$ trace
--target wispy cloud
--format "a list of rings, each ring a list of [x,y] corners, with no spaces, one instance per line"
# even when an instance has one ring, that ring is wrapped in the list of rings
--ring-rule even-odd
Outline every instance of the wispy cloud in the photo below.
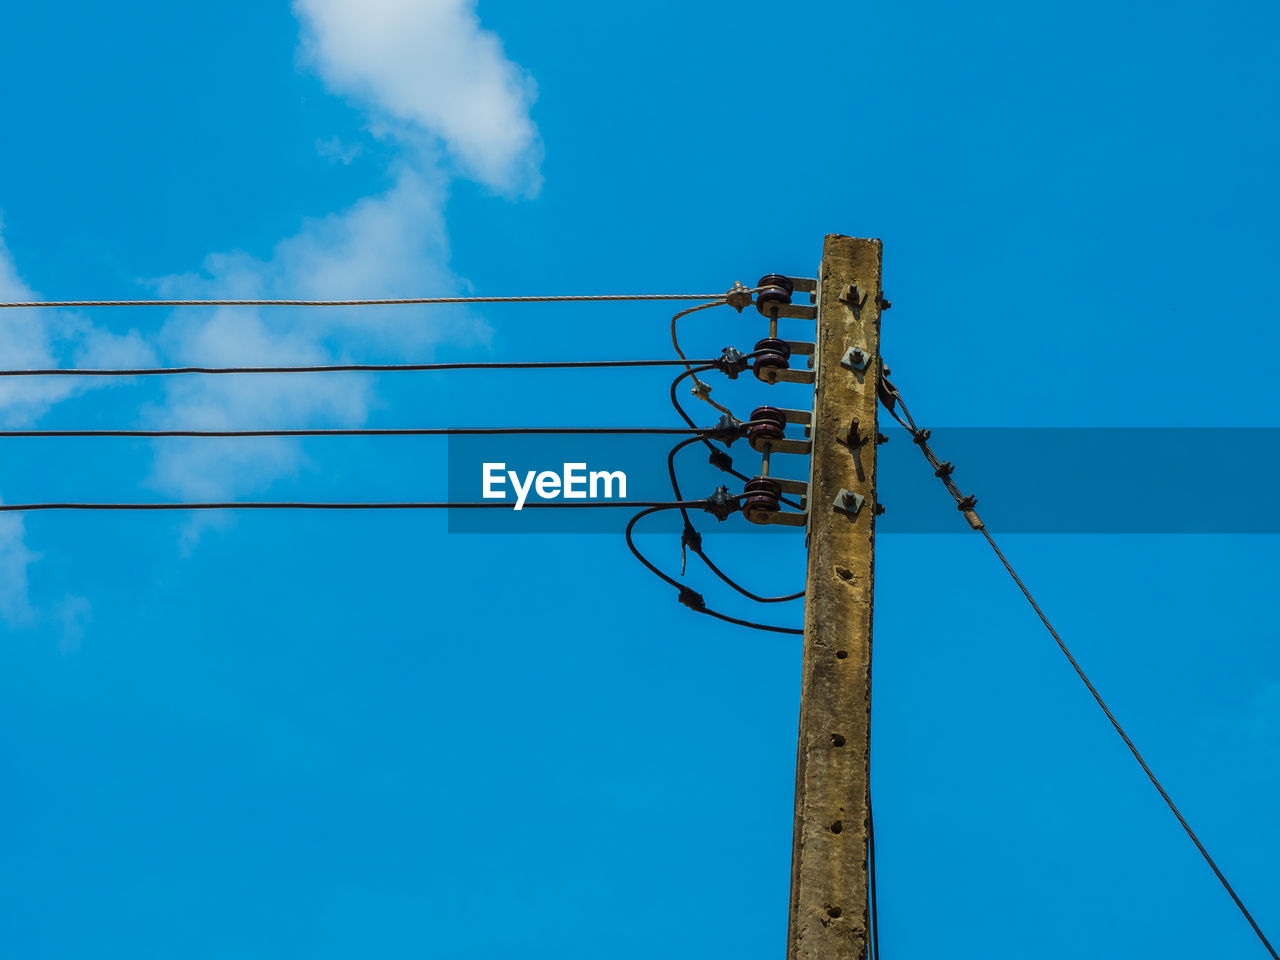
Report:
[[[236,252],[210,254],[196,272],[155,280],[156,294],[184,298],[336,298],[443,293],[463,286],[449,268],[448,236],[443,214],[450,175],[436,159],[451,156],[453,170],[506,194],[534,193],[539,185],[540,142],[528,110],[535,94],[531,79],[506,57],[498,37],[480,26],[473,2],[465,0],[296,0],[304,63],[318,71],[333,92],[354,98],[367,113],[371,127],[397,145],[390,189],[308,223],[262,258]],[[86,365],[199,362],[210,364],[312,363],[361,356],[425,356],[437,343],[486,337],[486,326],[475,316],[451,312],[447,325],[400,311],[236,309],[175,311],[168,319],[153,349],[132,333],[114,335],[71,313],[11,314],[0,328],[0,353],[14,366],[54,366],[60,360]],[[319,420],[336,425],[361,424],[377,401],[370,381],[356,376],[323,378],[238,377],[172,380],[162,403],[138,411],[147,424],[201,427],[300,426]],[[297,473],[305,463],[296,443],[258,441],[240,444],[165,444],[158,447],[150,484],[177,497],[218,498],[259,490]],[[0,418],[9,423],[31,423],[60,401],[99,382],[66,379],[0,382]],[[26,570],[36,557],[24,544],[20,519],[0,526],[0,617],[18,617],[27,609]],[[30,298],[6,250],[0,244],[0,297]],[[335,140],[332,152],[340,158],[354,155]]]
[[[154,352],[133,332],[118,334],[96,327],[81,315],[65,311],[50,312],[11,310],[0,324],[0,354],[6,366],[17,368],[53,367],[67,361],[86,366],[145,363],[154,358]],[[55,404],[76,394],[105,386],[105,382],[74,378],[7,378],[0,381],[0,422],[9,427],[24,426],[34,422]],[[20,277],[13,259],[0,232],[0,300],[19,301],[39,299]]]
[[[209,256],[202,273],[164,279],[156,285],[165,297],[338,298],[457,289],[458,281],[447,268],[447,243],[442,216],[444,180],[436,173],[420,173],[405,165],[387,193],[359,201],[346,211],[306,224],[300,233],[281,242],[266,260],[235,253]],[[173,314],[159,336],[165,355],[173,361],[218,364],[321,363],[366,355],[375,348],[381,357],[422,356],[444,340],[484,337],[485,327],[475,316],[451,313],[447,327],[435,317],[408,317],[404,312],[337,308],[311,309],[190,308]],[[375,402],[371,380],[360,376],[306,377],[284,375],[171,380],[163,403],[144,412],[148,423],[209,429],[307,425],[319,421],[338,427],[363,423]],[[214,498],[264,489],[276,480],[296,473],[303,460],[295,442],[256,441],[236,444],[167,444],[159,448],[152,483],[167,492],[186,497]]]
[[[145,364],[154,360],[154,352],[132,331],[120,335],[97,327],[81,315],[65,311],[8,310],[0,324],[0,356],[7,367],[19,369],[43,368],[63,365],[100,366]],[[0,620],[11,625],[30,625],[38,619],[28,597],[28,569],[40,556],[28,548],[24,539],[24,523],[19,515],[7,514],[0,516]],[[56,404],[78,394],[110,385],[105,381],[76,378],[4,378],[0,380],[0,424],[10,428],[30,426]],[[38,299],[34,291],[23,282],[0,233],[0,299],[18,301]],[[82,601],[83,610],[87,611],[87,601]]]
[[[467,174],[503,192],[536,192],[539,182],[540,144],[528,109],[536,94],[532,79],[506,57],[499,37],[481,27],[473,0],[296,0],[294,7],[303,24],[304,52],[335,92],[360,98],[393,132],[400,124],[402,134],[423,133],[440,138]]]
[[[21,624],[29,622],[34,617],[28,596],[28,567],[40,558],[26,546],[24,539],[24,524],[21,517],[13,513],[0,515],[0,618],[11,624]]]

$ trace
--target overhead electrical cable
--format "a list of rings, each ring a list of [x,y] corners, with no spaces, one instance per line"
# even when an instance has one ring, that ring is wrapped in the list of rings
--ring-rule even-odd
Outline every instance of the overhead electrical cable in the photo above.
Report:
[[[335,299],[145,299],[93,300],[0,301],[0,309],[130,307],[210,307],[235,306],[326,307],[522,303],[611,302],[638,301],[690,301],[723,298],[724,294],[629,294],[621,295],[484,296],[454,297]]]
[[[159,438],[188,437],[199,438],[298,437],[410,436],[541,435],[681,435],[694,434],[694,439],[716,431],[706,428],[631,427],[467,427],[461,428],[430,427],[426,428],[320,428],[233,430],[166,429],[40,430],[0,430],[0,438]]]
[[[692,313],[718,306],[727,305],[727,298],[722,297],[711,302],[685,309],[674,314],[671,320],[670,331],[673,348],[685,366],[686,370],[693,378],[695,395],[706,402],[724,415],[731,415],[730,410],[710,398],[711,389],[710,385],[698,378],[691,367],[699,365],[699,361],[688,360],[680,346],[677,331],[677,324],[680,319]]]
[[[696,502],[679,501],[663,505],[653,505],[641,510],[630,520],[625,531],[625,539],[632,554],[650,571],[678,591],[680,602],[696,612],[736,625],[769,632],[799,635],[804,634],[801,629],[765,624],[733,617],[707,607],[702,596],[664,572],[651,562],[637,547],[633,538],[633,531],[637,523],[645,517],[662,510],[707,507],[712,504],[710,499]],[[739,493],[734,499],[744,496]]]
[[[295,501],[208,501],[204,502],[162,502],[154,503],[84,502],[0,503],[0,512],[28,512],[65,510],[80,511],[178,511],[211,510],[371,510],[464,509],[505,509],[514,511],[513,501],[471,502],[317,502]],[[598,501],[552,502],[525,502],[521,509],[541,509],[636,508],[668,509],[680,506],[700,506],[706,501],[691,501],[684,504],[656,501],[602,500]]]
[[[670,401],[681,418],[691,427],[696,426],[679,401],[676,389],[680,382],[687,377],[718,368],[713,365],[704,365],[688,369],[673,379],[669,391]],[[723,471],[744,482],[749,481],[751,478],[733,468],[731,460],[726,453],[714,446],[709,437],[703,436],[703,443],[712,453],[711,462]],[[784,497],[779,497],[780,502],[797,509],[801,509],[799,504]],[[724,415],[732,417],[731,412]]]
[[[682,554],[682,575],[684,571],[683,549],[687,547],[722,581],[747,598],[762,603],[786,602],[802,598],[805,594],[804,589],[792,594],[768,597],[759,595],[747,589],[723,572],[706,553],[703,547],[701,534],[693,525],[686,508],[679,508],[685,527],[681,534]],[[695,436],[681,441],[672,447],[668,455],[667,462],[669,477],[674,496],[677,502],[682,500],[675,464],[675,455],[683,448],[703,438]],[[744,423],[743,427],[750,427],[752,423]]]
[[[104,377],[132,377],[195,374],[214,375],[239,374],[276,374],[354,372],[429,372],[463,370],[554,369],[654,367],[684,366],[684,361],[668,359],[645,360],[571,361],[513,361],[434,363],[374,364],[361,363],[263,366],[231,366],[225,367],[193,366],[121,368],[58,368],[0,369],[0,377],[65,376]],[[717,363],[715,359],[690,361],[702,365]]]

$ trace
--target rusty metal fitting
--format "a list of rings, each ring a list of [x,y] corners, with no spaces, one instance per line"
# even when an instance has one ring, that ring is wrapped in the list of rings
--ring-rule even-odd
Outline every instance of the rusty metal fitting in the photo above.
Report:
[[[772,383],[776,382],[778,372],[789,369],[790,348],[786,341],[772,337],[768,337],[756,342],[753,369],[755,376],[763,382]]]
[[[744,489],[745,496],[742,503],[742,511],[748,521],[758,524],[767,523],[770,515],[780,511],[781,484],[770,478],[757,476],[746,482]]]
[[[757,284],[756,305],[759,312],[766,317],[775,316],[778,309],[785,305],[790,305],[795,286],[788,277],[780,275],[766,275],[759,280]]]

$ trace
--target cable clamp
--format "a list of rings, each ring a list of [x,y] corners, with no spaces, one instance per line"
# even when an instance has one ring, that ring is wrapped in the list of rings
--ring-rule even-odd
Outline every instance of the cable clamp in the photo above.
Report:
[[[729,494],[727,487],[722,485],[706,500],[703,508],[722,522],[739,509],[738,498]]]
[[[695,611],[701,611],[705,610],[705,601],[702,595],[691,589],[686,587],[681,587],[679,593],[678,599],[680,603]]]
[[[983,530],[984,524],[974,509],[976,505],[977,500],[976,496],[970,495],[960,498],[957,502],[957,509],[962,512],[966,520],[974,530]]]
[[[686,516],[686,522],[681,537],[681,576],[685,575],[687,558],[686,548],[690,548],[701,556],[701,535],[688,521]]]
[[[876,382],[876,389],[878,398],[885,408],[892,413],[895,409],[899,394],[897,389],[889,380],[890,369],[881,355],[879,367],[879,375]]]
[[[735,281],[731,289],[726,293],[725,298],[726,303],[740,313],[752,302],[752,292],[739,281]]]
[[[934,472],[936,477],[943,479],[949,478],[954,471],[954,464],[948,460],[939,465]]]
[[[916,431],[913,435],[913,442],[918,445],[922,446],[927,443],[931,436],[931,431],[927,428],[923,428]]]
[[[717,369],[726,374],[729,379],[736,379],[738,375],[751,367],[751,361],[745,354],[731,346],[723,349],[721,357],[715,362]]]
[[[716,426],[705,431],[705,438],[716,440],[728,446],[736,439],[746,434],[747,427],[743,422],[728,414],[723,414]]]

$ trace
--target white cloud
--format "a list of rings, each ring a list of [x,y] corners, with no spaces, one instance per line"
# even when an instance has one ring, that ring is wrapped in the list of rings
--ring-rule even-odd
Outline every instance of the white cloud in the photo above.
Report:
[[[390,188],[330,216],[312,220],[262,258],[236,252],[209,255],[199,272],[156,280],[154,293],[169,298],[259,299],[424,296],[457,291],[461,284],[448,267],[448,240],[443,216],[448,180],[433,158],[433,138],[447,150],[463,173],[505,193],[537,191],[541,143],[528,111],[534,95],[531,79],[505,57],[498,37],[481,28],[471,0],[295,0],[305,53],[334,91],[357,97],[370,112],[371,124],[401,147]],[[153,350],[134,333],[115,334],[72,312],[12,311],[0,326],[0,355],[13,367],[181,364],[248,365],[425,359],[438,343],[487,341],[488,328],[467,310],[375,309],[185,308],[170,315]],[[360,424],[377,401],[370,378],[347,375],[168,378],[164,402],[139,411],[146,425],[205,428]],[[299,443],[256,439],[159,443],[150,481],[154,488],[180,498],[221,499],[257,492],[300,472],[306,463]],[[112,381],[71,378],[0,378],[0,424],[30,424],[61,400]],[[0,519],[0,619],[28,617],[27,568],[37,557],[24,544],[21,518],[3,515]],[[35,300],[0,240],[0,298]],[[344,163],[358,154],[335,139],[318,147]],[[203,528],[222,521],[207,515],[189,526],[187,547]],[[67,623],[82,624],[87,608],[77,599]]]
[[[405,167],[386,194],[361,200],[346,211],[305,224],[298,234],[279,243],[269,258],[257,259],[241,253],[209,256],[202,274],[166,278],[156,284],[163,296],[182,298],[351,298],[376,294],[413,296],[457,289],[458,281],[446,267],[447,244],[442,216],[443,186],[438,180]],[[160,335],[165,354],[171,362],[222,365],[311,364],[346,359],[393,361],[427,356],[442,341],[485,340],[488,327],[466,311],[422,312],[420,308],[234,308],[190,308],[174,313]],[[355,425],[364,422],[376,401],[370,377],[344,374],[174,378],[168,382],[164,405],[144,411],[148,424],[202,429]],[[304,462],[299,444],[257,439],[160,444],[151,483],[165,492],[190,498],[218,498],[264,489],[277,479],[296,474]]]
[[[66,361],[85,366],[108,365],[131,365],[149,362],[154,355],[134,332],[115,334],[94,326],[82,316],[65,311],[15,310],[7,310],[0,322],[0,356],[5,367],[16,369],[49,368]],[[53,377],[26,378],[0,377],[0,423],[8,427],[26,426],[34,422],[53,405],[79,393],[108,385],[107,381],[81,378]],[[0,299],[14,302],[39,299],[19,276],[12,258],[0,233]]]
[[[28,597],[28,569],[40,556],[31,552],[24,542],[24,522],[19,514],[0,514],[0,618],[11,624],[20,624],[32,620],[33,612]]]
[[[381,116],[441,138],[468,174],[501,191],[537,191],[539,140],[528,109],[536,94],[530,77],[506,58],[499,37],[480,26],[473,0],[295,0],[294,8],[304,27],[304,50],[331,88],[340,93],[359,97]]]
[[[81,316],[70,312],[12,309],[0,317],[0,356],[6,369],[48,368],[68,365],[95,366],[137,365],[152,362],[154,355],[133,331],[118,335],[97,327]],[[57,403],[84,392],[109,385],[111,381],[85,378],[57,377],[0,377],[0,424],[12,428],[29,426]],[[15,514],[0,515],[0,620],[13,625],[33,622],[35,615],[28,598],[28,567],[40,558],[25,545],[23,519]],[[0,234],[0,299],[12,301],[40,299],[21,279]]]

